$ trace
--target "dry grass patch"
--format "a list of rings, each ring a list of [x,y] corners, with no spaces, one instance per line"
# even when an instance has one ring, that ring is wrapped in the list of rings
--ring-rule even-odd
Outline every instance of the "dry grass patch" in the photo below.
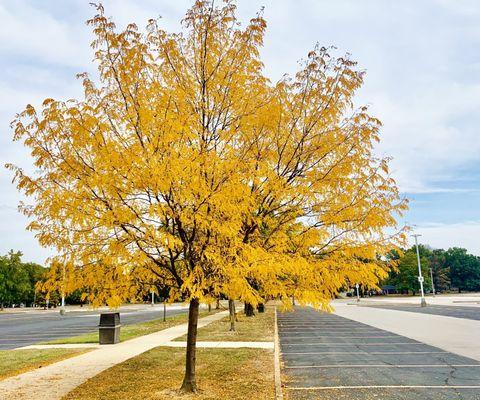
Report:
[[[167,316],[164,323],[163,318],[135,324],[121,326],[120,336],[120,340],[124,341],[152,333],[184,323],[188,322],[188,312],[182,313],[171,316]],[[57,339],[50,341],[44,342],[41,344],[67,344],[90,343],[99,343],[99,335],[98,330],[96,331],[76,336]],[[201,310],[200,313],[200,318],[215,313],[214,309],[210,312]]]
[[[241,311],[237,313],[236,332],[230,332],[230,322],[228,316],[199,329],[197,339],[199,341],[273,341],[274,327],[274,315],[275,305],[267,305],[264,313],[255,312],[255,316],[248,317]],[[176,341],[186,341],[186,335],[174,340]]]
[[[107,370],[84,383],[64,397],[64,400],[154,400],[217,400],[221,399],[236,400],[273,400],[274,394],[273,351],[257,349],[197,349],[197,382],[199,386],[199,393],[186,395],[179,391],[182,382],[185,360],[185,350],[177,348],[164,348],[160,347],[149,351]]]
[[[0,380],[35,369],[40,368],[58,361],[90,351],[90,349],[27,349],[23,350],[0,350]]]

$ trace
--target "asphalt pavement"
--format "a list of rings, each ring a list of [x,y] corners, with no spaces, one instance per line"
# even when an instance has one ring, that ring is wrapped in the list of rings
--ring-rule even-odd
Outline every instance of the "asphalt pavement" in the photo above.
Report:
[[[480,307],[457,306],[433,305],[429,305],[426,307],[422,307],[418,305],[381,304],[377,305],[373,304],[369,304],[365,307],[370,307],[403,311],[413,312],[425,314],[437,315],[458,318],[476,320],[480,320]]]
[[[33,312],[25,312],[0,314],[0,350],[6,350],[61,338],[74,336],[94,331],[98,329],[100,311],[76,311],[68,312],[62,317],[58,312],[37,310]],[[126,325],[163,318],[163,306],[159,305],[154,307],[146,306],[141,306],[136,309],[129,308],[124,310],[120,310],[121,325]],[[167,307],[167,315],[169,316],[187,312],[186,308],[176,307],[172,309]]]
[[[306,399],[339,400],[347,399],[354,400],[380,399],[385,400],[480,400],[480,362],[448,352],[412,339],[332,314],[320,313],[310,308],[296,308],[295,313],[278,313],[278,323],[285,390],[290,400]]]

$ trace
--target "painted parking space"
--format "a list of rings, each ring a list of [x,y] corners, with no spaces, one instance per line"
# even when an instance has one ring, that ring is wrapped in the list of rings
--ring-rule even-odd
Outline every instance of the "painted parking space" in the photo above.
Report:
[[[283,370],[284,384],[288,399],[356,399],[360,400],[373,399],[429,399],[451,400],[455,399],[480,400],[480,362],[448,352],[420,342],[332,314],[320,313],[310,308],[297,308],[294,313],[278,313],[278,324]]]
[[[422,307],[418,305],[378,304],[380,305],[370,304],[364,306],[370,307],[394,310],[399,311],[405,311],[418,313],[451,317],[465,319],[480,320],[480,307],[470,306],[451,306],[429,305],[426,307]]]

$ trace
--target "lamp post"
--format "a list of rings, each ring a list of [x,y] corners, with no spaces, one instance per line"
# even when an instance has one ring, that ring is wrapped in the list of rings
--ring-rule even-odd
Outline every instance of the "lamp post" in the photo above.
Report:
[[[357,282],[355,286],[356,288],[357,302],[360,302],[359,289],[359,285]]]
[[[422,235],[418,234],[413,234],[415,235],[411,235],[415,238],[416,251],[417,255],[418,271],[418,280],[420,284],[421,296],[421,307],[426,307],[427,305],[424,294],[424,290],[423,285],[424,279],[422,275],[420,257],[419,252],[418,241],[418,237]]]
[[[62,264],[62,281],[61,296],[61,300],[60,315],[64,316],[66,311],[65,306],[65,281],[66,275],[65,266],[66,265]]]
[[[435,289],[433,277],[433,268],[430,268],[431,283],[432,287],[432,292],[434,298],[435,296]]]

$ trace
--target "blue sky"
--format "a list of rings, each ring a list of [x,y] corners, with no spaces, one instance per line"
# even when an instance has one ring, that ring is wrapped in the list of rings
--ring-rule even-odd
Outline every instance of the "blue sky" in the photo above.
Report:
[[[461,246],[480,256],[480,139],[478,135],[480,120],[480,2],[473,0],[238,0],[238,14],[246,22],[264,5],[268,28],[262,53],[267,75],[273,80],[279,79],[283,73],[295,73],[297,62],[317,43],[337,46],[339,54],[349,52],[367,72],[366,81],[357,98],[358,104],[370,104],[371,112],[383,120],[382,141],[376,150],[379,155],[393,156],[392,171],[404,195],[410,199],[410,210],[401,222],[416,226],[423,242],[438,247]],[[74,74],[85,71],[96,73],[89,44],[92,38],[85,21],[94,14],[88,0],[0,0],[0,159],[0,163],[12,162],[27,169],[31,168],[28,155],[19,143],[12,143],[9,122],[27,103],[38,104],[46,97],[65,99],[81,96],[81,87]],[[24,251],[26,259],[41,262],[50,254],[50,250],[40,248],[31,233],[25,231],[26,220],[16,210],[20,197],[11,183],[11,174],[2,168],[0,174],[0,255],[12,248]],[[143,27],[149,18],[160,16],[166,30],[178,30],[180,21],[191,0],[104,0],[106,14],[113,16],[119,28],[132,21]]]

